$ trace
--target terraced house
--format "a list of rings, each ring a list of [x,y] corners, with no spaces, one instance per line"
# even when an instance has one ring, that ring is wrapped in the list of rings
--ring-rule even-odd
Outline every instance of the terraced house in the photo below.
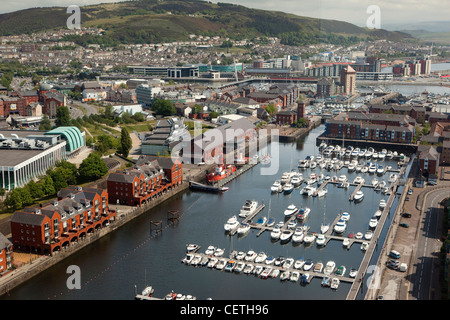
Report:
[[[93,188],[83,188],[79,186],[70,186],[59,191],[57,199],[53,200],[48,204],[24,208],[24,209],[14,213],[11,219],[12,242],[15,251],[19,251],[30,252],[38,254],[48,254],[52,255],[63,248],[86,237],[88,234],[93,233],[109,224],[116,219],[116,211],[109,208],[108,194],[106,190]]]
[[[142,205],[149,202],[175,187],[181,185],[182,181],[182,163],[178,160],[173,161],[171,158],[148,156],[141,156],[131,170],[118,171],[109,175],[107,181],[107,188],[111,203],[130,205]]]

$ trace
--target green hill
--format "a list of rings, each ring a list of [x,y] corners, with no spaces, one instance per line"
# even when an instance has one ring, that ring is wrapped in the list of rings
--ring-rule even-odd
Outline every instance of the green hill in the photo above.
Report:
[[[101,37],[75,37],[67,40],[75,40],[78,44],[97,43],[105,44],[162,42],[187,40],[189,34],[215,35],[226,36],[232,39],[250,39],[263,36],[278,36],[283,43],[297,45],[324,42],[343,44],[369,38],[374,39],[380,38],[400,41],[411,36],[405,33],[380,30],[370,30],[342,21],[314,19],[276,11],[268,11],[248,8],[243,6],[223,3],[213,3],[196,0],[180,1],[137,0],[117,3],[93,5],[81,7],[82,18],[81,23],[83,27],[99,27],[105,30],[105,35]],[[0,15],[0,35],[10,35],[35,32],[65,28],[67,17],[66,8],[59,8],[53,7],[28,9]]]

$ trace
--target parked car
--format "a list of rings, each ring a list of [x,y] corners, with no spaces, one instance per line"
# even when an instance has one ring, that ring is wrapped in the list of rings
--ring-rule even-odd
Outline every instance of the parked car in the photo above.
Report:
[[[409,189],[407,194],[410,195],[414,194],[413,193],[413,189],[411,189],[413,188]]]
[[[407,212],[403,212],[405,213],[402,213],[402,217],[409,218],[411,217],[411,213]]]
[[[406,223],[401,223],[398,225],[405,228],[409,228],[409,225]]]
[[[395,269],[395,270],[399,268],[400,262],[398,260],[392,259],[386,262],[388,268]]]

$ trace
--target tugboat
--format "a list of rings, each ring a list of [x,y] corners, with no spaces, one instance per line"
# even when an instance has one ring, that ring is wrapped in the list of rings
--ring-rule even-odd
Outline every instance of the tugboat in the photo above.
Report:
[[[215,183],[229,176],[236,171],[236,167],[233,165],[229,165],[221,164],[223,165],[218,165],[213,171],[206,176],[208,183],[214,184]]]

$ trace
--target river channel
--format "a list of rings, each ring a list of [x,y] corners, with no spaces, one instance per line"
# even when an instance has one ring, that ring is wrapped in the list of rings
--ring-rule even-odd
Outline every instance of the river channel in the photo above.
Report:
[[[264,252],[269,255],[308,259],[325,263],[330,260],[347,268],[358,268],[365,253],[361,249],[359,244],[355,244],[347,251],[340,240],[331,240],[323,249],[313,245],[273,242],[268,231],[257,237],[257,230],[252,230],[244,237],[230,236],[224,232],[224,223],[233,215],[238,214],[241,207],[247,199],[253,199],[267,206],[255,217],[270,216],[277,221],[284,220],[283,212],[289,204],[311,208],[311,213],[306,222],[313,231],[319,231],[322,221],[332,222],[341,211],[347,211],[351,214],[346,233],[366,232],[369,221],[377,209],[380,200],[389,197],[370,188],[362,188],[365,194],[364,200],[358,204],[348,200],[355,187],[344,189],[332,184],[328,184],[328,194],[323,198],[301,196],[298,189],[289,195],[270,193],[270,187],[275,180],[280,178],[283,172],[296,169],[299,160],[319,153],[315,138],[325,130],[322,124],[294,143],[272,143],[267,151],[279,149],[279,167],[276,175],[262,175],[260,163],[228,184],[229,190],[221,195],[190,191],[171,199],[139,217],[13,290],[1,299],[21,300],[32,299],[87,300],[134,300],[135,285],[139,293],[147,283],[155,289],[155,297],[162,297],[172,291],[195,295],[197,299],[232,300],[258,299],[267,300],[345,299],[351,284],[342,281],[337,291],[321,287],[321,278],[313,278],[310,284],[305,286],[289,281],[282,282],[279,278],[263,280],[253,275],[237,274],[204,267],[194,267],[180,263],[185,255],[186,244],[197,243],[202,253],[210,244],[225,249],[225,255],[234,250]],[[81,289],[68,290],[66,282],[70,275],[66,269],[72,265],[79,266],[81,274]],[[375,264],[379,254],[397,203],[397,196],[385,225],[371,264]],[[173,225],[168,225],[167,210],[179,210],[182,214],[180,220]],[[163,232],[155,236],[150,233],[151,221],[163,221]],[[351,173],[344,167],[338,172],[327,173],[333,175],[346,174],[351,182],[357,176],[355,172]],[[397,168],[397,161],[386,160],[382,163]],[[370,183],[373,175],[359,173]],[[305,169],[302,174],[306,177],[311,169]],[[365,284],[358,298],[363,299]],[[385,174],[382,179],[387,181],[389,174]]]

